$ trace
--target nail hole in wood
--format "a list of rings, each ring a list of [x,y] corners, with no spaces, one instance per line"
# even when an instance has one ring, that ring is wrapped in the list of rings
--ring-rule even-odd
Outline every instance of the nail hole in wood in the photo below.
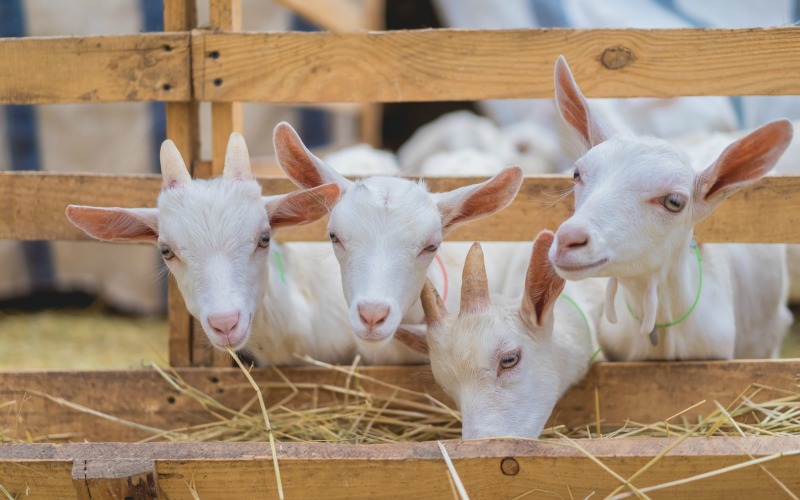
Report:
[[[213,59],[218,59],[220,56],[220,52],[216,50],[212,51],[210,51],[207,56]]]
[[[170,396],[167,398],[167,402],[171,405],[175,404],[176,403],[176,399],[174,396]]]
[[[162,89],[167,92],[171,90],[172,88],[171,84],[167,83],[166,83],[162,85]]]
[[[167,44],[163,46],[163,47],[166,52],[170,52],[172,50],[172,46],[168,44]]]
[[[220,380],[217,376],[212,376],[210,379],[211,383],[216,384],[217,384],[221,381]]]
[[[218,87],[222,85],[223,81],[223,79],[221,78],[215,78],[213,81],[214,85]]]
[[[501,462],[501,470],[504,475],[510,476],[514,476],[519,472],[520,468],[518,462],[512,457],[504,457]]]

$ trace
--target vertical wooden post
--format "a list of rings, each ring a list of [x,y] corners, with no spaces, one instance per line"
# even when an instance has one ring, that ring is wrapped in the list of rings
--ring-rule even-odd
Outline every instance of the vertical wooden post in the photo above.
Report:
[[[212,161],[209,176],[213,178],[222,174],[227,143],[232,132],[243,132],[242,111],[241,103],[211,103]],[[242,31],[242,21],[241,0],[210,0],[210,29],[222,31]],[[214,349],[210,349],[200,335],[196,335],[192,343],[193,365],[216,366],[231,367],[231,359],[227,353]],[[201,327],[195,320],[194,327],[195,332],[201,332]],[[225,53],[218,53],[214,57],[226,57]],[[225,81],[220,81],[219,85],[225,85]],[[208,53],[203,57],[212,57]]]
[[[383,105],[379,103],[370,103],[364,104],[360,120],[360,131],[361,141],[379,149],[382,144],[382,129]],[[372,31],[385,29],[385,0],[366,0],[364,18],[367,29]]]
[[[242,132],[243,128],[241,103],[212,103],[212,161],[211,176],[221,175],[224,165],[225,152],[230,134],[234,132]],[[210,26],[211,30],[230,31],[241,31],[242,23],[241,0],[210,0]],[[221,59],[226,54],[218,54]],[[225,81],[221,81],[219,85],[225,85]]]
[[[191,317],[187,310],[182,297],[172,276],[170,275],[168,289],[169,355],[170,365],[175,367],[192,366],[193,327]],[[167,137],[174,141],[191,173],[199,154],[199,131],[198,104],[194,99],[190,102],[170,103],[166,104],[166,115]],[[164,31],[190,31],[197,25],[196,0],[164,0]]]

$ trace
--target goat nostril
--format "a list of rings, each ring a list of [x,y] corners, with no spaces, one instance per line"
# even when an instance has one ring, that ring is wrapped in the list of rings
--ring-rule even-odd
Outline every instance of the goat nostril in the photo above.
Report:
[[[579,248],[587,245],[588,243],[588,237],[584,237],[584,238],[578,241],[574,241],[570,242],[567,243],[566,247],[571,249],[574,248]]]

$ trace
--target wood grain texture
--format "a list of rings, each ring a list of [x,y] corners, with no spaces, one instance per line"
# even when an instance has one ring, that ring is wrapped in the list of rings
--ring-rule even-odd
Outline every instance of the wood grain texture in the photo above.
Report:
[[[553,97],[553,67],[558,55],[565,54],[582,89],[588,97],[664,97],[698,95],[800,95],[799,30],[794,27],[781,28],[722,30],[698,29],[652,30],[607,30],[540,29],[499,31],[425,30],[362,33],[223,33],[197,32],[192,36],[195,92],[201,100],[217,101],[310,102],[375,102],[438,101]],[[219,50],[220,58],[197,64],[205,52]],[[213,85],[214,79],[222,79],[221,85]]]
[[[686,413],[685,417],[690,421],[711,412],[715,400],[726,406],[753,382],[781,389],[795,390],[800,372],[800,360],[602,363],[594,365],[585,379],[567,392],[555,409],[550,424],[581,426],[595,423],[595,388],[599,394],[601,419],[609,429],[630,419],[639,422],[661,421],[703,400],[708,402]],[[123,419],[166,430],[209,421],[208,413],[192,399],[173,390],[163,378],[152,370],[139,369],[126,371],[68,372],[0,372],[0,401],[21,401],[25,392],[38,391],[68,400]],[[131,441],[147,437],[148,433],[66,408],[40,397],[28,397],[21,409],[19,421],[14,411],[7,411],[0,415],[0,427],[8,435],[18,438],[28,431],[33,437],[70,432],[72,441]],[[252,398],[253,392],[237,368],[184,368],[177,371],[188,383],[230,407],[239,408]],[[443,401],[449,401],[435,383],[429,365],[362,368],[363,373],[394,385],[430,394]],[[282,368],[283,373],[295,384],[317,384],[344,385],[346,375],[308,367]],[[255,369],[252,376],[264,387],[267,404],[273,404],[291,393],[283,386],[269,385],[283,381],[273,369]],[[388,397],[392,389],[364,381],[364,390]],[[294,397],[290,405],[305,405],[315,395],[312,388]],[[321,390],[317,395],[323,405],[331,395]]]
[[[0,104],[32,104],[131,101],[186,101],[191,98],[190,51],[189,33],[148,33],[139,35],[0,39]]]
[[[134,207],[154,206],[160,187],[160,177],[155,175],[134,175],[72,174],[0,172],[0,197],[7,215],[0,219],[0,238],[22,240],[50,239],[55,240],[87,239],[85,235],[70,224],[64,215],[67,204]],[[696,238],[701,243],[718,242],[800,243],[800,176],[776,176],[763,179],[753,186],[731,197],[711,217],[696,228]],[[493,240],[530,241],[544,228],[554,229],[572,213],[572,203],[570,197],[556,204],[558,194],[571,187],[571,179],[559,175],[527,176],[517,199],[506,209],[490,217],[456,229],[447,239],[457,241],[489,241]],[[327,237],[324,221],[282,231],[277,236],[284,241],[325,241]],[[425,181],[433,192],[445,191],[484,180],[475,178],[430,178]],[[284,177],[259,178],[266,194],[278,194],[296,190],[294,184]],[[36,210],[31,210],[31,200],[36,200]]]
[[[191,173],[194,173],[194,167],[199,157],[200,138],[199,123],[199,106],[197,101],[193,100],[188,102],[178,103],[167,103],[166,108],[167,137],[175,143]],[[170,366],[192,366],[192,350],[193,328],[190,315],[174,279],[170,276],[168,284],[169,358]],[[196,0],[169,0],[164,2],[164,16],[165,30],[176,31],[189,31],[197,26]]]
[[[49,464],[75,464],[76,477],[73,496],[65,490],[63,498],[84,497],[76,490],[102,482],[125,496],[137,498],[191,498],[190,484],[202,499],[273,498],[276,494],[268,443],[104,443],[98,444],[40,445],[9,445],[0,448],[0,467],[27,462],[41,470]],[[448,498],[451,493],[447,469],[436,442],[412,444],[372,445],[340,445],[321,443],[280,443],[278,455],[286,498],[397,498],[399,493],[408,498]],[[568,442],[555,439],[543,442],[508,439],[470,441],[450,441],[443,443],[471,498],[512,498],[526,494],[582,498],[593,494],[605,496],[621,483]],[[682,442],[632,483],[639,488],[687,477],[747,461],[750,455],[757,458],[798,451],[798,438],[690,438]],[[756,465],[657,493],[658,498],[739,498],[751,495],[758,499],[780,495],[779,486]],[[620,476],[627,479],[665,448],[674,444],[677,438],[623,438],[603,440],[582,440],[579,445]],[[800,477],[795,473],[800,463],[799,455],[788,455],[763,465],[792,491],[800,489]],[[63,486],[63,479],[42,475],[39,481],[52,489]],[[153,476],[155,481],[142,483],[141,478]]]
[[[78,498],[73,481],[73,463],[72,459],[62,460],[27,458],[8,460],[2,458],[4,449],[1,445],[0,448],[0,470],[0,485],[11,494],[13,498],[50,499],[73,499]],[[4,499],[6,497],[0,493]]]

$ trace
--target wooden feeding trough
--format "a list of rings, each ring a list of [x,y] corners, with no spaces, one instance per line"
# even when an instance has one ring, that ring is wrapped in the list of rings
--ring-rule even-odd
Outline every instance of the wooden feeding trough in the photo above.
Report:
[[[352,32],[348,33],[240,33],[238,1],[211,0],[211,28],[196,29],[194,0],[165,0],[165,33],[119,36],[0,39],[0,101],[4,104],[134,101],[167,101],[168,136],[176,142],[196,177],[220,174],[228,133],[241,128],[240,102],[383,102],[552,97],[552,67],[559,54],[565,54],[588,97],[800,94],[800,28],[743,30],[568,30]],[[452,495],[459,481],[472,498],[556,495],[568,497],[654,491],[661,496],[729,497],[800,492],[800,437],[673,437],[649,438],[443,441],[376,445],[280,442],[276,445],[282,487],[287,497],[443,497]],[[268,442],[135,443],[151,434],[33,395],[41,392],[121,419],[156,428],[174,429],[196,424],[207,411],[168,384],[155,370],[0,373],[0,430],[17,435],[67,437],[71,444],[0,444],[0,486],[13,498],[212,498],[275,497],[278,485]],[[561,400],[550,423],[603,428],[628,421],[659,422],[678,414],[689,422],[735,400],[751,383],[797,392],[800,360],[600,364]],[[153,206],[161,182],[157,176],[104,175],[3,172],[0,176],[0,238],[16,240],[71,240],[85,238],[63,217],[66,204]],[[795,177],[770,177],[732,198],[696,231],[699,242],[800,243],[800,180]],[[221,366],[225,359],[211,359],[173,283],[169,284],[170,363],[189,384],[237,408],[254,396],[239,370]],[[555,228],[570,212],[567,204],[545,209],[546,194],[568,186],[564,176],[528,176],[515,203],[490,219],[455,231],[453,240],[531,240],[542,228]],[[444,399],[425,366],[360,368],[359,373]],[[281,370],[285,378],[310,384],[341,384],[346,373],[306,367]],[[212,102],[212,160],[199,158],[198,102]],[[285,232],[287,240],[320,240],[326,235],[321,223]],[[261,178],[264,188],[275,194],[295,189],[284,177]],[[472,182],[466,178],[430,179],[432,190],[449,189]],[[253,370],[259,385],[283,379],[275,370]],[[266,391],[268,405],[282,398],[282,391]],[[389,390],[379,384],[367,383],[377,394]],[[303,395],[290,403],[301,406],[309,400]]]

